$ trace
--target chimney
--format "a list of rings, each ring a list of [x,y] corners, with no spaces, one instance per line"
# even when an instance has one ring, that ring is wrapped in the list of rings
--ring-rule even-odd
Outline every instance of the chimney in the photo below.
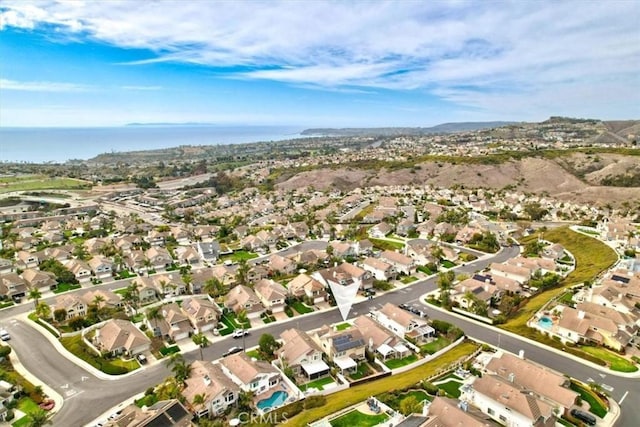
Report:
[[[514,373],[510,373],[508,376],[508,380],[510,383],[514,383],[515,378],[515,374]]]
[[[578,319],[584,319],[585,317],[585,312],[581,310],[579,310],[578,313]]]

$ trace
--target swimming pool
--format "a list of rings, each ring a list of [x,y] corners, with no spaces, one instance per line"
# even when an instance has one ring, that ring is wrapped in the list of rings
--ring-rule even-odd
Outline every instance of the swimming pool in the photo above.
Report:
[[[275,391],[269,398],[258,401],[256,405],[260,410],[265,411],[281,406],[288,398],[288,393],[283,391]]]
[[[551,329],[553,325],[553,321],[549,317],[543,316],[538,321],[538,325],[543,328],[546,329]]]

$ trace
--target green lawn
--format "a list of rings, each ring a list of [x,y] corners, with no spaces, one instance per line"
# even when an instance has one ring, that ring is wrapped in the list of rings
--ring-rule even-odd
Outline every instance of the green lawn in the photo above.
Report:
[[[79,289],[81,288],[81,285],[79,284],[59,283],[57,287],[53,292],[57,294],[65,292],[72,290]]]
[[[327,403],[320,407],[307,410],[293,417],[289,417],[288,426],[295,427],[305,427],[309,423],[324,417],[362,401],[371,396],[375,396],[393,390],[397,390],[411,387],[425,378],[467,357],[478,347],[474,344],[470,343],[462,343],[441,356],[420,366],[406,372],[363,384],[326,396]],[[282,412],[286,412],[289,408],[283,407]]]
[[[314,388],[318,390],[324,390],[324,386],[331,384],[335,382],[333,378],[329,376],[330,377],[326,377],[315,380],[305,384],[299,387],[301,391],[306,391],[307,389]]]
[[[371,369],[367,363],[362,362],[358,364],[357,369],[357,370],[349,375],[350,379],[357,380],[363,378],[371,374],[372,370]]]
[[[393,241],[383,239],[369,238],[375,248],[382,250],[389,250],[394,251],[398,249],[404,249],[404,243]]]
[[[424,273],[428,275],[431,275],[436,273],[430,270],[430,269],[425,266],[418,266],[417,269],[417,271]]]
[[[445,259],[441,261],[441,265],[445,268],[452,268],[456,266],[456,264],[446,259]]]
[[[420,346],[421,352],[429,354],[433,354],[451,344],[451,341],[445,337],[438,337],[433,341],[424,345]]]
[[[239,329],[243,328],[248,330],[251,326],[250,322],[243,324],[236,320],[235,314],[231,312],[226,314],[221,318],[221,322],[227,327],[220,330],[220,334],[224,336],[232,333],[235,329]]]
[[[350,323],[347,322],[336,325],[335,327],[337,331],[342,331],[346,329],[347,329],[352,326]]]
[[[446,393],[455,398],[459,398],[459,397],[461,393],[459,389],[462,384],[460,382],[454,381],[453,380],[445,383],[441,384],[438,385],[439,388],[444,390]]]
[[[0,193],[4,193],[16,191],[28,191],[54,189],[90,189],[93,185],[87,181],[85,181],[69,178],[38,176],[31,176],[30,179],[23,177],[13,177],[13,179],[3,182],[4,185],[0,186]]]
[[[418,280],[416,277],[412,276],[406,276],[401,278],[401,282],[404,284],[408,284],[414,282]]]
[[[162,356],[166,356],[172,354],[177,353],[181,350],[180,349],[177,345],[172,345],[174,346],[167,347],[163,347],[159,349],[159,351]]]
[[[21,411],[26,414],[26,415],[12,423],[12,427],[24,427],[30,425],[31,419],[30,414],[36,412],[40,410],[39,406],[29,397],[23,397],[19,399],[17,409]]]
[[[220,257],[221,261],[232,260],[230,261],[236,262],[247,261],[258,257],[258,254],[246,251],[247,250],[235,250],[232,254],[224,255]]]
[[[385,364],[388,368],[393,369],[395,369],[413,363],[418,360],[418,357],[414,354],[412,354],[408,356],[400,359],[391,359],[386,361]]]
[[[561,283],[559,287],[541,292],[527,301],[525,305],[518,310],[518,314],[499,327],[531,339],[536,339],[536,331],[526,326],[526,322],[545,304],[550,300],[563,293],[566,288],[592,280],[600,273],[606,270],[617,261],[617,255],[611,248],[596,239],[573,231],[566,227],[562,227],[544,231],[544,239],[562,245],[573,254],[576,260],[576,268]],[[520,243],[524,245],[539,238],[539,234],[533,234],[522,239]]]
[[[9,307],[14,305],[14,302],[12,301],[8,301],[0,303],[0,309]]]
[[[115,289],[113,292],[121,296],[125,296],[123,295],[126,294],[126,289],[128,288],[118,288],[120,289]]]
[[[140,365],[135,360],[125,361],[118,359],[106,359],[97,355],[84,344],[80,335],[74,335],[76,336],[61,337],[60,340],[61,344],[71,353],[75,356],[88,363],[94,367],[110,375],[121,375],[139,368]]]
[[[418,390],[414,390],[403,394],[400,396],[400,400],[402,400],[409,397],[415,397],[418,402],[423,402],[425,399],[431,401],[434,399],[434,396],[431,396],[424,391]]]
[[[593,391],[573,381],[572,381],[570,385],[571,389],[579,393],[583,401],[587,402],[590,406],[589,411],[601,418],[602,418],[606,415],[608,411],[605,405],[602,403],[597,395],[595,395]]]
[[[370,415],[362,413],[356,410],[354,410],[330,422],[332,427],[370,427],[375,426],[387,420],[388,416],[384,413],[375,415]]]
[[[306,306],[306,305],[299,301],[295,301],[290,304],[290,306],[296,311],[300,314],[304,314],[313,312],[314,310],[313,309]]]
[[[604,348],[588,346],[581,346],[581,350],[606,362],[611,370],[622,372],[636,372],[638,369],[634,362],[624,358]]]

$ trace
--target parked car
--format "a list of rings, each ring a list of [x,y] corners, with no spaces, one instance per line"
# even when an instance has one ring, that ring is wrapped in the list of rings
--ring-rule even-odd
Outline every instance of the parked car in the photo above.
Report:
[[[410,308],[410,306],[409,305],[405,303],[402,303],[398,305],[398,307],[404,310],[409,310]]]
[[[143,365],[147,363],[147,359],[145,355],[143,354],[138,354],[136,357],[139,363]]]
[[[11,337],[9,333],[4,329],[0,329],[0,339],[3,341],[7,341],[11,339]]]
[[[243,348],[239,347],[231,347],[229,350],[224,353],[223,352],[223,357],[224,357],[241,352],[242,350],[243,352]]]
[[[571,410],[571,415],[575,418],[591,426],[595,426],[596,424],[596,417],[593,415],[589,413],[580,410],[574,409]]]
[[[244,329],[235,329],[232,335],[234,339],[241,338],[244,336],[245,336],[249,335],[249,331]]]

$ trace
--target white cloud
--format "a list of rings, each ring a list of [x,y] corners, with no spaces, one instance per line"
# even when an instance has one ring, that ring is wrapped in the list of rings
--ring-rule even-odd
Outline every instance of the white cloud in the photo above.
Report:
[[[164,61],[186,62],[235,69],[229,73],[236,78],[274,80],[302,86],[314,85],[325,88],[358,87],[425,91],[463,105],[482,108],[501,98],[508,102],[521,103],[523,94],[572,93],[578,104],[592,100],[591,92],[608,98],[621,95],[610,88],[629,86],[626,95],[640,103],[637,76],[640,72],[640,3],[631,1],[586,2],[582,1],[542,2],[379,2],[280,1],[258,2],[161,1],[157,2],[123,1],[60,2],[45,0],[36,2],[4,1],[0,7],[0,28],[15,27],[31,29],[43,24],[59,26],[75,38],[80,34],[118,46],[150,49],[156,57],[129,63],[135,65]],[[585,90],[571,90],[579,86]]]
[[[18,81],[6,79],[0,79],[0,90],[28,91],[33,92],[83,92],[91,89],[89,86],[71,83],[42,81]]]

